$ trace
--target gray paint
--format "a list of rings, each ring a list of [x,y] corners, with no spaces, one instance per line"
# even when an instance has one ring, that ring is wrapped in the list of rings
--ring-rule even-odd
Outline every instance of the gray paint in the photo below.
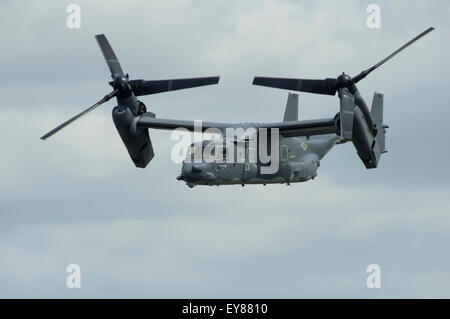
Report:
[[[298,121],[298,94],[289,93],[288,97],[285,111],[283,119],[284,122],[293,121]]]
[[[352,141],[360,158],[368,169],[377,167],[380,156],[384,151],[385,127],[382,122],[382,99],[374,98],[374,114],[380,123],[375,123],[355,85],[357,77],[363,78],[409,44],[406,44],[390,56],[369,69],[364,71],[353,79],[343,72],[337,79],[315,80],[304,80],[277,78],[255,77],[253,84],[283,88],[292,88],[298,91],[331,95],[333,90],[338,92],[340,103],[340,112],[332,119],[325,119],[298,121],[298,95],[289,93],[282,122],[270,123],[233,123],[203,122],[200,131],[214,129],[222,132],[224,143],[231,143],[237,153],[239,139],[244,137],[232,136],[229,142],[228,128],[238,128],[244,130],[251,128],[258,132],[255,138],[258,149],[258,157],[256,163],[249,163],[249,143],[244,144],[245,160],[244,164],[235,162],[193,164],[183,163],[181,173],[176,179],[185,181],[190,188],[196,185],[256,184],[304,182],[314,178],[321,159],[336,143],[342,144],[348,141]],[[147,128],[170,130],[183,128],[194,132],[198,130],[198,122],[192,121],[156,118],[154,112],[147,112],[144,104],[138,100],[137,95],[146,95],[218,83],[219,77],[213,77],[155,81],[129,80],[129,76],[125,75],[114,51],[104,35],[97,35],[96,38],[112,77],[113,81],[108,83],[115,89],[94,105],[45,134],[41,139],[45,140],[111,98],[116,97],[118,105],[113,111],[112,115],[117,130],[130,156],[136,167],[145,168],[154,156],[153,146]],[[267,134],[272,134],[272,129],[279,133],[278,142],[279,148],[278,153],[271,151],[271,163],[263,163],[259,157],[261,145],[260,129],[267,130]],[[264,170],[265,165],[276,166],[275,171],[268,173]],[[273,138],[268,138],[266,148],[270,149],[269,141]],[[204,141],[196,147],[204,147]],[[279,156],[274,162],[272,156]],[[298,137],[307,137],[303,141]],[[316,138],[322,134],[326,137]]]
[[[324,2],[288,1],[167,2],[163,1],[117,3],[82,1],[82,29],[68,31],[64,24],[66,4],[53,1],[5,1],[1,2],[3,78],[0,89],[4,103],[1,108],[2,144],[0,195],[1,296],[5,298],[208,298],[446,298],[450,296],[449,220],[448,207],[450,172],[448,168],[449,149],[448,145],[450,108],[447,76],[450,68],[448,1],[381,1],[382,29],[368,29],[365,25],[367,1]],[[199,187],[193,191],[174,179],[179,167],[170,161],[170,132],[150,130],[156,156],[146,170],[135,169],[111,121],[112,101],[45,144],[35,137],[79,111],[80,105],[89,105],[108,86],[102,83],[106,68],[91,34],[106,30],[130,76],[156,78],[221,74],[221,85],[171,94],[154,95],[142,98],[150,110],[166,118],[269,122],[282,116],[287,93],[251,86],[250,74],[327,76],[346,70],[352,72],[386,54],[393,47],[431,22],[437,26],[431,37],[395,61],[395,67],[377,71],[359,87],[369,105],[373,89],[385,93],[385,116],[391,127],[387,141],[389,150],[376,171],[365,170],[349,143],[334,148],[321,162],[318,179],[289,186]],[[301,119],[331,117],[339,110],[335,98],[301,93]],[[74,261],[82,265],[82,289],[70,290],[65,287],[65,267]],[[365,266],[374,262],[382,266],[382,289],[367,289]],[[118,22],[127,20],[139,34],[139,42]],[[434,164],[424,166],[424,156]]]

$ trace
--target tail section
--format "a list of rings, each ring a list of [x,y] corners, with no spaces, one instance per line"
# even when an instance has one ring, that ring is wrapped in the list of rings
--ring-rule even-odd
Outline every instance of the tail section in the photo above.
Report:
[[[298,121],[298,94],[289,93],[285,111],[284,115],[283,122],[296,121]]]

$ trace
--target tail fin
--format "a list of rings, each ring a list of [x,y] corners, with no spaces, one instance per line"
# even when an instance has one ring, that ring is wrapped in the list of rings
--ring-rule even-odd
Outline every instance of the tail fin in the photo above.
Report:
[[[383,119],[383,98],[384,98],[383,94],[376,92],[375,91],[373,98],[371,112],[373,120],[379,125],[382,125]]]
[[[381,152],[381,153],[386,152],[385,147],[385,135],[387,126],[383,124],[383,102],[384,98],[383,94],[376,92],[375,91],[373,98],[371,110],[371,114],[374,121],[377,125],[379,129],[378,130],[376,138],[377,143]]]
[[[294,121],[298,121],[298,94],[290,93],[289,93],[286,106],[284,115],[283,122]]]

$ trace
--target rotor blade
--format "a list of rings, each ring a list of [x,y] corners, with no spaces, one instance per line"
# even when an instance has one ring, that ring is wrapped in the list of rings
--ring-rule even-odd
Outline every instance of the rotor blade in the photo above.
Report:
[[[309,79],[302,79],[282,78],[266,77],[262,77],[256,76],[253,81],[253,85],[257,85],[297,91],[320,94],[335,95],[336,91],[334,85],[336,80],[331,78],[321,80]]]
[[[118,60],[112,48],[109,43],[104,34],[99,34],[101,35],[96,35],[95,37],[99,45],[108,66],[111,72],[111,75],[113,79],[118,76],[122,76],[125,74],[124,73]]]
[[[42,140],[46,140],[53,135],[68,125],[72,123],[76,120],[80,118],[96,108],[102,104],[106,102],[112,98],[117,94],[118,90],[115,90],[108,94],[95,104],[77,115],[68,120],[49,132],[41,137]]]
[[[204,77],[192,78],[180,79],[158,80],[144,81],[146,80],[133,80],[129,81],[131,87],[133,91],[136,96],[147,95],[177,90],[196,87],[215,84],[219,83],[219,76],[215,76],[211,77]]]
[[[380,66],[396,55],[404,49],[416,41],[430,32],[434,30],[434,29],[435,28],[431,27],[426,30],[405,44],[397,50],[387,57],[368,69],[363,71],[352,79],[354,83],[358,82],[367,76],[367,75]]]

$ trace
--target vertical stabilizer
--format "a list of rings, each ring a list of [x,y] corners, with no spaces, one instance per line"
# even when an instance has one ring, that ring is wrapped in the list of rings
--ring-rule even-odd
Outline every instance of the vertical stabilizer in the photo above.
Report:
[[[293,121],[298,121],[298,94],[290,93],[289,93],[288,97],[285,111],[283,120],[284,122]]]
[[[375,91],[373,98],[371,111],[372,117],[375,122],[379,126],[383,124],[383,94],[376,92]]]
[[[375,91],[373,98],[371,110],[371,114],[374,121],[377,124],[378,128],[376,139],[381,152],[385,152],[385,134],[387,126],[383,124],[383,102],[384,98],[383,94],[376,92]]]

